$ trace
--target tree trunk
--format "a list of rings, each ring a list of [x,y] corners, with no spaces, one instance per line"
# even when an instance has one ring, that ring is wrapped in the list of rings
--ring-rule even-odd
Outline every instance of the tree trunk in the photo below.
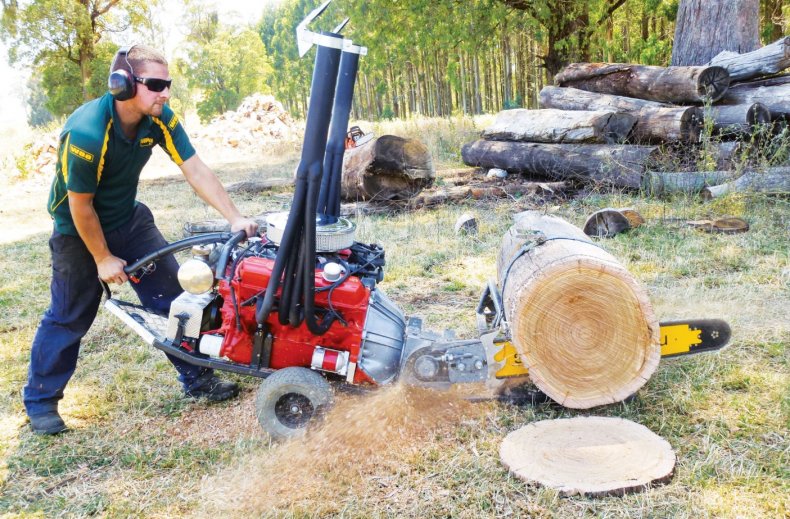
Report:
[[[680,0],[677,16],[671,66],[686,66],[701,65],[708,62],[722,51],[731,51],[739,53],[747,53],[759,48],[759,0],[733,0],[721,1],[699,0]]]
[[[589,92],[573,88],[546,86],[540,91],[540,103],[542,108],[554,108],[564,110],[612,110],[630,113],[638,118],[629,141],[636,143],[669,142],[677,141],[684,142],[697,142],[701,131],[703,116],[702,111],[696,107],[675,107],[660,103],[634,98]]]
[[[613,256],[596,245],[578,228],[558,218],[534,212],[516,214],[516,222],[504,237],[497,264],[499,284],[502,294],[505,317],[509,322],[513,341],[529,371],[530,377],[539,388],[557,402],[567,407],[582,409],[622,401],[643,386],[658,366],[660,356],[659,327],[645,290]]]
[[[515,109],[499,112],[493,124],[484,130],[483,137],[490,140],[503,140],[554,143],[619,143],[627,139],[636,121],[635,117],[629,114],[610,111],[572,111],[549,109],[538,110]]]
[[[390,135],[385,135],[379,138],[348,150],[344,154],[341,196],[347,200],[406,200],[433,183],[434,169],[430,152],[422,143],[415,139],[407,139]]]
[[[737,136],[749,134],[756,125],[765,124],[771,122],[771,113],[767,107],[760,103],[755,103],[751,104],[731,105],[719,105],[711,107],[711,115],[713,119],[714,127],[714,131],[720,135],[731,136]]]
[[[568,86],[594,92],[632,97],[660,102],[681,104],[695,102],[701,102],[707,99],[715,101],[723,96],[729,85],[729,77],[725,69],[718,67],[664,67],[627,64],[575,63],[564,68],[555,78],[556,86]]]
[[[714,186],[706,187],[702,192],[703,198],[708,199],[719,197],[732,192],[757,192],[777,194],[785,194],[790,193],[790,167],[779,167],[767,169],[763,172],[748,171],[734,181]]]
[[[769,109],[773,120],[790,118],[790,74],[765,80],[739,83],[733,86],[717,104],[730,105],[760,103]]]
[[[739,54],[728,51],[723,51],[713,58],[707,65],[712,66],[720,66],[728,70],[732,82],[752,79],[760,76],[778,73],[790,66],[790,37],[784,37],[771,44],[749,53]]]
[[[479,140],[462,146],[462,158],[465,164],[485,168],[499,168],[516,173],[523,173],[556,179],[579,180],[638,190],[642,187],[642,178],[647,166],[659,157],[659,148],[654,146],[571,144],[550,144]]]

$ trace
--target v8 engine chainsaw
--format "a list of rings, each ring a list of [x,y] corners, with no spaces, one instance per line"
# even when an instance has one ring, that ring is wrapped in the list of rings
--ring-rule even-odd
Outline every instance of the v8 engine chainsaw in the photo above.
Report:
[[[301,161],[297,171],[291,211],[267,216],[266,231],[258,238],[239,233],[212,233],[179,240],[125,268],[132,281],[144,275],[162,257],[189,249],[193,257],[182,264],[177,277],[185,291],[173,301],[168,316],[156,315],[139,306],[111,298],[104,305],[151,345],[192,364],[262,378],[255,409],[262,427],[275,439],[301,434],[310,419],[332,402],[330,381],[364,389],[398,382],[440,389],[463,383],[483,383],[492,389],[506,379],[525,379],[528,372],[509,340],[500,293],[492,281],[485,288],[477,308],[479,336],[469,340],[457,340],[452,332],[437,333],[423,330],[420,318],[407,318],[378,286],[384,277],[385,253],[379,245],[356,242],[353,223],[339,215],[341,169],[358,60],[367,50],[338,35],[345,22],[330,33],[312,33],[305,28],[330,4],[328,0],[297,27],[300,54],[305,54],[312,44],[318,45]],[[673,323],[662,330],[665,356],[717,349],[727,342],[730,330],[720,321]]]

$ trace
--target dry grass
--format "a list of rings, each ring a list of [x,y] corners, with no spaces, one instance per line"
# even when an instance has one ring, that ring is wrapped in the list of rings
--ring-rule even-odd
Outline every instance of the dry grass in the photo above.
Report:
[[[0,334],[0,515],[15,517],[61,516],[156,517],[205,516],[487,517],[786,517],[790,511],[788,432],[790,424],[790,370],[788,364],[790,285],[788,250],[790,208],[787,199],[741,196],[705,204],[686,198],[659,201],[621,194],[596,194],[549,207],[528,199],[458,205],[358,220],[360,241],[379,241],[387,250],[388,270],[382,289],[409,314],[421,314],[430,329],[454,328],[463,337],[474,333],[473,312],[482,283],[495,274],[495,258],[501,237],[516,211],[541,207],[580,225],[592,211],[606,206],[635,207],[648,221],[643,227],[598,243],[619,258],[646,287],[661,318],[724,317],[735,329],[731,346],[721,353],[663,362],[648,384],[631,401],[582,413],[553,406],[519,407],[489,403],[472,405],[451,395],[389,389],[364,397],[342,397],[323,425],[304,440],[274,446],[261,436],[252,417],[255,380],[233,376],[245,389],[239,400],[214,406],[182,399],[172,368],[160,353],[147,347],[113,318],[102,313],[83,343],[80,364],[60,408],[72,431],[52,439],[33,436],[27,427],[21,402],[30,344],[39,317],[48,303],[48,254],[45,229],[0,245],[0,306],[4,314]],[[497,454],[503,436],[531,421],[586,414],[623,417],[641,423],[668,440],[679,455],[675,478],[668,485],[621,498],[561,498],[551,489],[531,487],[508,475]],[[152,207],[167,237],[178,238],[185,222],[217,217],[199,202],[171,165],[172,176],[152,172],[141,185],[140,199]],[[473,135],[476,127],[469,122],[400,123],[402,128],[377,128],[377,133],[409,132],[431,143],[432,150],[446,165],[458,164],[451,151],[459,139],[451,129],[458,123],[465,135]],[[288,176],[297,162],[296,153],[278,150],[252,168],[215,159],[225,183],[255,175]],[[728,236],[707,234],[685,228],[684,220],[710,216],[744,216],[752,227],[748,233]],[[238,197],[242,210],[250,214],[287,207],[288,193]],[[451,226],[463,211],[477,214],[481,232],[475,237],[455,237]],[[3,221],[3,235],[13,229],[15,219]]]

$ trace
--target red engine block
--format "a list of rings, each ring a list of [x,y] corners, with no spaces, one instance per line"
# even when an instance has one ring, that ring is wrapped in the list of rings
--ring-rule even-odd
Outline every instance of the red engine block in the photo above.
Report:
[[[298,327],[280,325],[277,312],[272,312],[267,321],[269,331],[273,336],[270,367],[274,369],[297,366],[310,367],[314,350],[318,346],[350,353],[349,362],[357,365],[362,339],[362,335],[369,304],[370,290],[362,284],[358,278],[351,276],[332,291],[331,299],[332,307],[346,320],[346,326],[336,320],[324,335],[318,336],[311,333],[304,322]],[[224,335],[220,356],[242,364],[249,364],[252,358],[253,336],[257,327],[254,305],[239,307],[241,330],[236,328],[236,313],[230,293],[230,285],[234,288],[236,301],[240,303],[260,293],[268,284],[274,261],[266,258],[248,258],[241,261],[230,284],[222,279],[219,284],[219,292],[223,299],[221,329],[207,332]],[[317,308],[328,308],[328,291],[317,292],[315,304]],[[355,369],[353,383],[375,383],[360,369]],[[326,287],[332,285],[321,276],[321,270],[316,270],[315,287]]]

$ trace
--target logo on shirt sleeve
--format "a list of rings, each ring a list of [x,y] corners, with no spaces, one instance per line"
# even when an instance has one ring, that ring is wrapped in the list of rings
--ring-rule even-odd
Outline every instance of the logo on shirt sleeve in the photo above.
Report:
[[[148,147],[153,146],[154,142],[153,138],[149,137],[145,137],[140,140],[140,147]]]
[[[73,155],[86,161],[92,163],[94,159],[94,155],[78,147],[73,144],[69,144],[69,152]]]
[[[176,127],[179,121],[178,117],[174,114],[171,120],[168,125],[169,129],[172,130]]]

